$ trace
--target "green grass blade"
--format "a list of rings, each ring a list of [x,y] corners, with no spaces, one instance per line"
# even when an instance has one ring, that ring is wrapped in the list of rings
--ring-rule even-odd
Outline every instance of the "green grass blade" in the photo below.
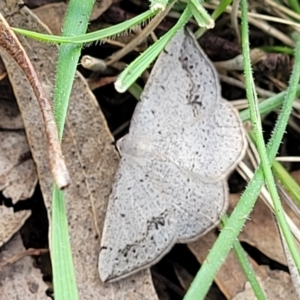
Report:
[[[125,31],[133,27],[134,26],[143,22],[155,15],[155,13],[149,10],[131,19],[116,25],[97,31],[85,34],[80,34],[68,36],[59,36],[53,35],[43,34],[18,28],[11,28],[16,32],[25,36],[42,41],[47,42],[62,44],[67,43],[80,44],[84,44],[89,43],[110,37],[116,35]]]
[[[168,4],[169,1],[167,0],[149,0],[150,2],[150,9],[153,11],[160,10],[164,10]]]
[[[245,63],[246,86],[251,86],[251,90],[247,93],[249,101],[250,109],[250,114],[252,121],[252,125],[254,129],[255,140],[262,163],[261,163],[263,170],[266,183],[273,202],[275,214],[288,247],[295,264],[298,270],[300,270],[300,259],[298,251],[293,237],[286,220],[283,208],[282,207],[278,193],[273,175],[271,170],[271,166],[272,162],[269,162],[265,148],[262,131],[260,118],[259,117],[258,107],[255,102],[254,99],[255,96],[253,92],[255,89],[254,83],[251,71]],[[248,45],[243,45],[243,52],[245,61],[250,61],[250,56],[249,49]],[[247,6],[247,2],[243,1],[242,11],[242,15],[243,21],[247,22],[247,12],[246,8]],[[248,34],[244,30],[244,37],[243,42],[248,44]],[[298,46],[299,44],[299,35],[298,37]],[[251,113],[251,105],[253,107]]]
[[[188,2],[188,6],[190,10],[198,24],[199,27],[212,28],[213,28],[215,24],[214,21],[203,6],[202,6],[201,2],[203,2],[200,0],[191,0]]]
[[[246,254],[239,241],[237,239],[233,244],[233,249],[238,260],[243,270],[246,277],[249,282],[250,283],[255,295],[258,300],[265,300],[266,298],[262,289],[259,284],[254,271],[248,259]],[[226,223],[228,219],[228,216],[224,214],[222,217],[222,229]]]
[[[285,91],[282,92],[271,97],[267,99],[260,103],[259,104],[259,109],[260,115],[265,115],[269,113],[275,109],[279,108],[282,103],[287,92]],[[250,120],[250,112],[249,108],[246,109],[240,112],[240,117],[243,122]],[[298,97],[300,94],[300,85],[296,85],[296,96]]]
[[[260,115],[258,107],[258,101],[255,89],[254,79],[252,75],[250,54],[249,39],[247,14],[248,10],[247,0],[242,0],[242,46],[244,61],[245,78],[247,97],[250,110],[250,115],[255,141],[260,157],[266,184],[273,202],[276,217],[279,224],[292,257],[298,270],[300,270],[300,259],[293,236],[287,223],[275,182],[271,167],[273,160],[269,162],[264,140],[263,136],[263,132]]]
[[[227,6],[231,4],[232,0],[222,0],[219,4],[214,11],[211,16],[213,20],[215,20],[225,11]],[[204,28],[199,28],[194,34],[197,39],[199,38],[206,32],[207,28],[206,28],[202,27]]]
[[[300,14],[300,8],[299,1],[297,0],[288,0],[288,2],[290,6],[294,11],[295,12],[299,14]]]
[[[138,101],[140,100],[140,97],[143,91],[143,90],[137,83],[133,83],[128,89],[128,90],[134,98]]]
[[[170,30],[155,43],[151,46],[136,59],[121,73],[119,77],[115,83],[115,87],[117,91],[121,93],[126,91],[137,79],[142,73],[156,58],[166,45],[181,27],[184,26],[191,16],[191,13],[187,7],[186,8],[177,22]]]
[[[63,191],[59,190],[57,186],[54,184],[52,197],[53,201],[52,210],[51,246],[51,255],[53,274],[53,280],[55,299],[58,300],[75,300],[79,299],[76,282],[75,273],[72,257],[71,248],[68,231],[68,222],[66,216],[65,198],[64,197]]]
[[[55,86],[54,110],[60,138],[61,140],[63,132],[65,122],[69,99],[77,66],[81,51],[81,45],[68,44],[60,46],[57,66],[57,70]],[[63,35],[72,36],[81,34],[87,30],[90,14],[95,0],[84,1],[84,6],[80,0],[71,0],[69,6],[74,3],[74,7],[77,7],[77,10],[69,9],[67,13],[66,20],[63,30]]]
[[[52,217],[51,240],[52,248],[51,253],[53,272],[53,280],[56,300],[74,300],[79,299],[77,289],[74,269],[68,232],[68,224],[66,212],[64,193],[60,191],[54,185],[52,204]],[[55,87],[54,104],[54,113],[59,133],[60,139],[62,138],[69,98],[79,57],[81,50],[81,46],[70,44],[60,46],[59,53],[57,70]],[[87,0],[83,2],[79,0],[70,0],[63,30],[63,35],[75,35],[82,34],[86,31],[94,2],[93,0]]]
[[[285,54],[292,55],[294,54],[294,50],[290,47],[286,46],[262,46],[258,48],[265,52],[272,53],[280,53]]]
[[[233,249],[244,272],[251,286],[256,297],[256,299],[261,300],[265,300],[267,299],[256,277],[256,275],[251,265],[250,264],[245,252],[240,243],[236,240],[233,244]]]
[[[285,189],[292,197],[294,199],[298,206],[300,206],[300,187],[299,185],[294,179],[286,170],[279,161],[274,161],[273,164],[273,171],[276,177],[280,182]]]
[[[252,209],[264,183],[264,177],[261,165],[255,173],[253,178],[248,185],[239,202],[232,213],[226,225],[220,234],[217,240],[214,244],[207,257],[184,298],[186,300],[197,300],[204,299],[206,294],[214,279],[214,276],[221,266],[248,217]],[[277,121],[271,138],[268,144],[267,150],[269,162],[273,162],[277,153],[279,147],[292,109],[292,105],[295,98],[300,76],[300,42],[297,38],[296,44],[295,57],[295,61],[288,89],[283,103],[282,110]]]

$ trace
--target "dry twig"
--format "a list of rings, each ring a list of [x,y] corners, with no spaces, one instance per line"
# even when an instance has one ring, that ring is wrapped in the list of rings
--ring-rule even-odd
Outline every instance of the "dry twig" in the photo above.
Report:
[[[50,167],[52,174],[57,185],[61,190],[70,184],[70,178],[63,156],[59,139],[58,132],[51,106],[46,96],[46,94],[30,61],[25,51],[3,16],[0,13],[0,45],[18,64],[22,69],[31,85],[36,96],[42,115],[44,123],[48,144]]]

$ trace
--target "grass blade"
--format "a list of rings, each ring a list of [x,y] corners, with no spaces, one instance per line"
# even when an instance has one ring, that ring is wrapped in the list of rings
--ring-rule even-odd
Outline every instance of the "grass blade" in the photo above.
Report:
[[[68,224],[64,193],[59,191],[55,185],[53,189],[52,210],[52,219],[51,238],[52,246],[51,253],[53,272],[53,280],[56,300],[74,300],[79,299],[76,282],[68,231]],[[72,44],[60,45],[55,86],[54,105],[54,112],[59,133],[60,141],[62,138],[63,132],[70,94],[77,65],[81,50],[80,46]],[[63,35],[75,35],[82,34],[86,31],[88,24],[90,15],[94,4],[94,0],[87,0],[83,2],[79,0],[71,0],[69,3],[66,19],[63,29]]]
[[[120,93],[125,92],[137,79],[142,73],[156,58],[166,45],[181,27],[184,26],[191,16],[190,10],[186,6],[186,8],[177,22],[170,30],[155,43],[151,46],[136,59],[121,73],[119,77],[115,83],[116,90]]]
[[[264,177],[261,165],[255,173],[254,177],[248,185],[238,204],[232,213],[226,225],[220,234],[217,240],[212,248],[184,298],[186,300],[196,300],[204,299],[207,292],[214,279],[214,276],[221,266],[248,217],[252,209],[264,183]],[[300,76],[300,42],[297,38],[295,53],[295,62],[289,85],[283,104],[282,109],[277,121],[271,138],[267,147],[268,159],[270,163],[274,160],[281,142],[292,109],[292,105],[295,98]]]
[[[93,42],[113,36],[123,32],[133,27],[134,26],[143,22],[155,15],[155,13],[149,10],[131,19],[116,25],[97,31],[85,34],[75,34],[68,36],[57,36],[53,35],[43,34],[18,28],[11,28],[16,32],[28,37],[46,42],[56,43],[60,44],[67,43],[80,44],[84,44]]]

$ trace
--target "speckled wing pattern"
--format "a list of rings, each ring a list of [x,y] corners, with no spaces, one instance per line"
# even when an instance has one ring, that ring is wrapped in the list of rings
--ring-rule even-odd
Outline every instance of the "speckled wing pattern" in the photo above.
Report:
[[[118,142],[121,158],[110,197],[103,231],[99,259],[99,273],[102,281],[113,281],[129,275],[154,264],[159,260],[178,242],[188,242],[196,239],[218,224],[220,215],[227,208],[228,196],[226,177],[233,170],[244,154],[246,144],[242,124],[236,112],[229,103],[221,98],[219,83],[215,69],[191,34],[179,30],[157,60],[142,94],[141,101],[137,105],[131,123],[128,135]]]

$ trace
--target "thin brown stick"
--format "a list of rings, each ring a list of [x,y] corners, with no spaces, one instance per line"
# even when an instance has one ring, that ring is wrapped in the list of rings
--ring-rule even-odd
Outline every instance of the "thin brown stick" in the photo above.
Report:
[[[24,258],[24,257],[31,256],[36,256],[50,252],[49,251],[49,249],[44,248],[38,249],[32,248],[27,249],[27,250],[19,252],[16,254],[8,258],[4,261],[0,263],[0,272],[5,266],[10,265],[11,265]]]
[[[137,37],[132,40],[123,48],[112,55],[109,59],[106,64],[108,66],[113,64],[119,60],[134,49],[136,47],[156,28],[165,17],[173,6],[174,2],[172,4],[168,5],[166,9],[155,16],[148,25],[148,26],[143,29]]]
[[[10,28],[9,25],[0,12],[0,45],[18,64],[21,67],[32,87],[36,97],[42,114],[48,146],[50,169],[57,185],[61,190],[70,184],[70,178],[63,156],[59,139],[58,132],[51,106],[47,98],[44,90],[32,65],[30,60],[21,44],[14,33]]]

